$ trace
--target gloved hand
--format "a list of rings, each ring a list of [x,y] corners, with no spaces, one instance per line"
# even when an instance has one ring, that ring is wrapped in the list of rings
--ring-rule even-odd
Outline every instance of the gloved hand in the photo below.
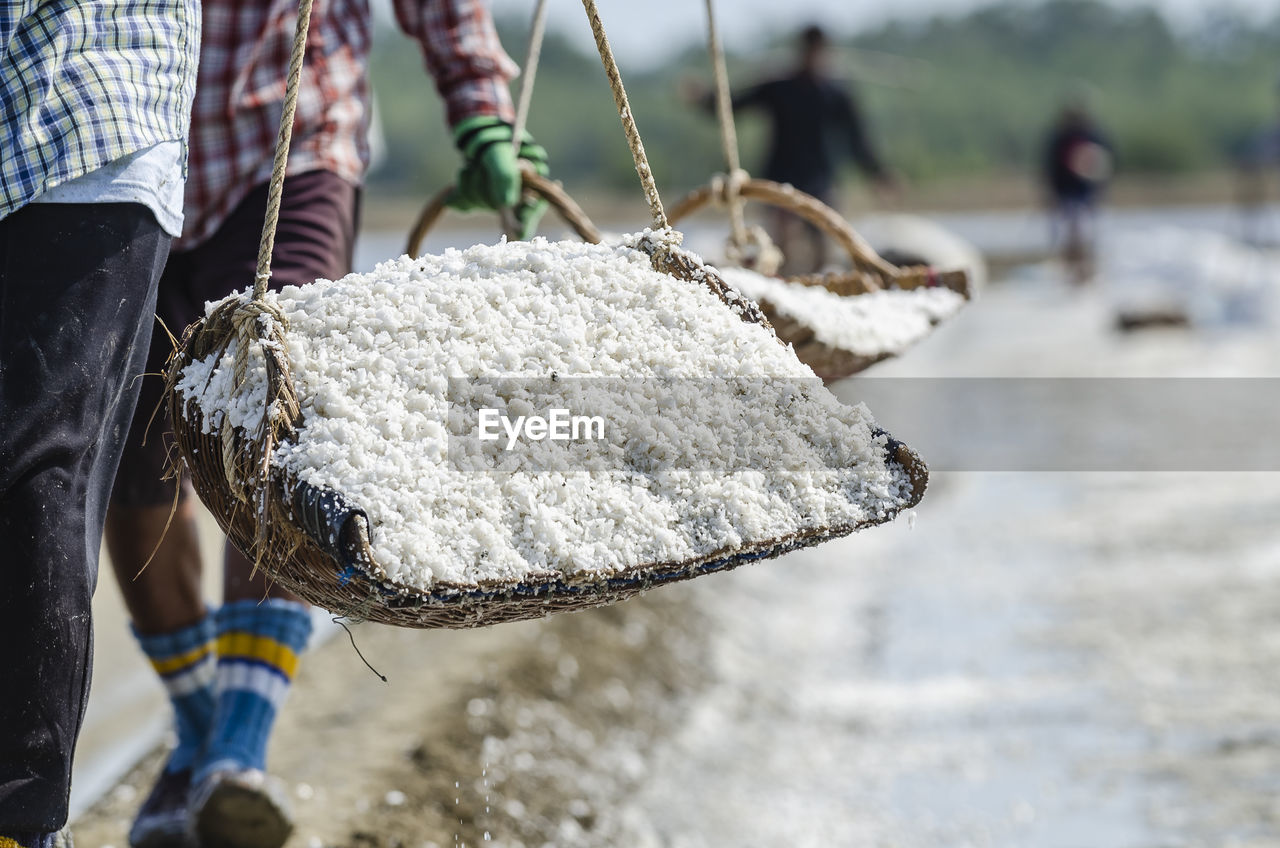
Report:
[[[535,143],[528,132],[524,132],[518,158],[512,147],[513,126],[500,118],[489,116],[477,116],[461,121],[454,129],[455,143],[464,156],[464,163],[448,205],[461,211],[484,209],[512,209],[520,230],[519,237],[525,239],[532,235],[547,207],[546,200],[522,196],[520,159],[527,160],[538,174],[544,176],[548,174],[546,150]]]

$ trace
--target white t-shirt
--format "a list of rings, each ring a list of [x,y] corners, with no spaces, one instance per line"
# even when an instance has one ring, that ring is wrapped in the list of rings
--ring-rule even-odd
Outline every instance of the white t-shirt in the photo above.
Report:
[[[179,141],[167,141],[152,146],[112,162],[98,169],[55,187],[33,199],[33,203],[139,203],[149,208],[162,228],[175,239],[182,233],[184,182],[183,173],[183,147]]]

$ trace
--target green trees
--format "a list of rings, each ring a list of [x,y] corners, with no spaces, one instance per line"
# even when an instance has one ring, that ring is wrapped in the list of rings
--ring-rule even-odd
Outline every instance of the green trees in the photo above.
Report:
[[[1033,169],[1046,128],[1065,97],[1084,88],[1116,146],[1122,171],[1154,173],[1187,172],[1221,167],[1249,133],[1280,117],[1280,22],[1260,26],[1219,10],[1206,16],[1200,25],[1177,30],[1151,9],[1118,8],[1093,0],[1057,0],[1036,4],[1008,0],[962,15],[893,23],[847,40],[842,66],[855,83],[878,144],[892,164],[913,180]],[[634,176],[598,59],[552,33],[544,50],[530,128],[551,153],[555,175],[573,189],[632,189]],[[450,180],[457,164],[415,48],[395,32],[381,31],[375,52],[374,83],[389,148],[386,163],[373,177],[374,183],[420,193]],[[628,89],[662,187],[672,193],[702,182],[721,165],[714,123],[680,102],[675,91],[682,76],[709,77],[705,55],[694,45],[657,71],[627,74]],[[786,64],[785,40],[775,49],[731,56],[731,73],[741,86]],[[764,127],[745,117],[740,128],[745,164],[759,163]],[[907,87],[893,86],[895,72],[877,53],[916,59]],[[503,32],[514,54],[523,49],[523,21]]]

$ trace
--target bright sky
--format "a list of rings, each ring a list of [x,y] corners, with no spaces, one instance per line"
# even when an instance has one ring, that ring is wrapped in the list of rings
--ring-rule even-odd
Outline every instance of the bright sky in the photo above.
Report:
[[[835,31],[854,31],[893,17],[904,19],[917,18],[940,12],[959,11],[986,4],[983,0],[717,0],[717,18],[730,48],[752,46],[777,30],[789,31],[815,20]],[[621,62],[654,64],[673,51],[704,38],[704,3],[699,0],[598,0],[601,14]],[[1201,12],[1220,5],[1238,8],[1255,17],[1266,18],[1277,10],[1271,0],[1110,0],[1120,6],[1153,5],[1168,13],[1176,23],[1191,26]],[[580,0],[549,0],[549,17],[553,25],[575,35],[588,48],[591,42]],[[534,0],[489,0],[496,13],[532,16]],[[507,45],[515,56],[523,47]]]

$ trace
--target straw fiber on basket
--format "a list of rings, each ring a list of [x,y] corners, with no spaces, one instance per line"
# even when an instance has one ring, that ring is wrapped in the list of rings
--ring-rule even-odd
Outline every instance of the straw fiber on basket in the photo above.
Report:
[[[569,576],[553,572],[532,574],[522,581],[490,581],[475,585],[437,583],[429,594],[381,578],[371,553],[365,515],[339,493],[315,489],[288,479],[273,468],[265,495],[267,522],[259,526],[259,505],[239,499],[227,483],[222,434],[205,431],[200,409],[171,390],[169,403],[179,448],[196,490],[237,548],[255,554],[272,579],[322,608],[354,619],[421,628],[465,628],[526,619],[617,602],[653,587],[724,570],[852,533],[865,526],[890,520],[893,514],[858,524],[821,527],[679,562],[651,563],[608,575]],[[750,323],[769,323],[755,305],[739,296],[717,274],[684,252],[655,240],[644,245],[658,270],[709,288]],[[172,387],[186,365],[225,346],[234,332],[229,316],[235,301],[188,328],[168,367],[167,379]],[[889,459],[905,469],[911,481],[911,496],[902,508],[914,506],[924,494],[928,473],[921,459],[900,442],[888,440]],[[234,456],[260,457],[262,445],[250,443],[237,431]]]

